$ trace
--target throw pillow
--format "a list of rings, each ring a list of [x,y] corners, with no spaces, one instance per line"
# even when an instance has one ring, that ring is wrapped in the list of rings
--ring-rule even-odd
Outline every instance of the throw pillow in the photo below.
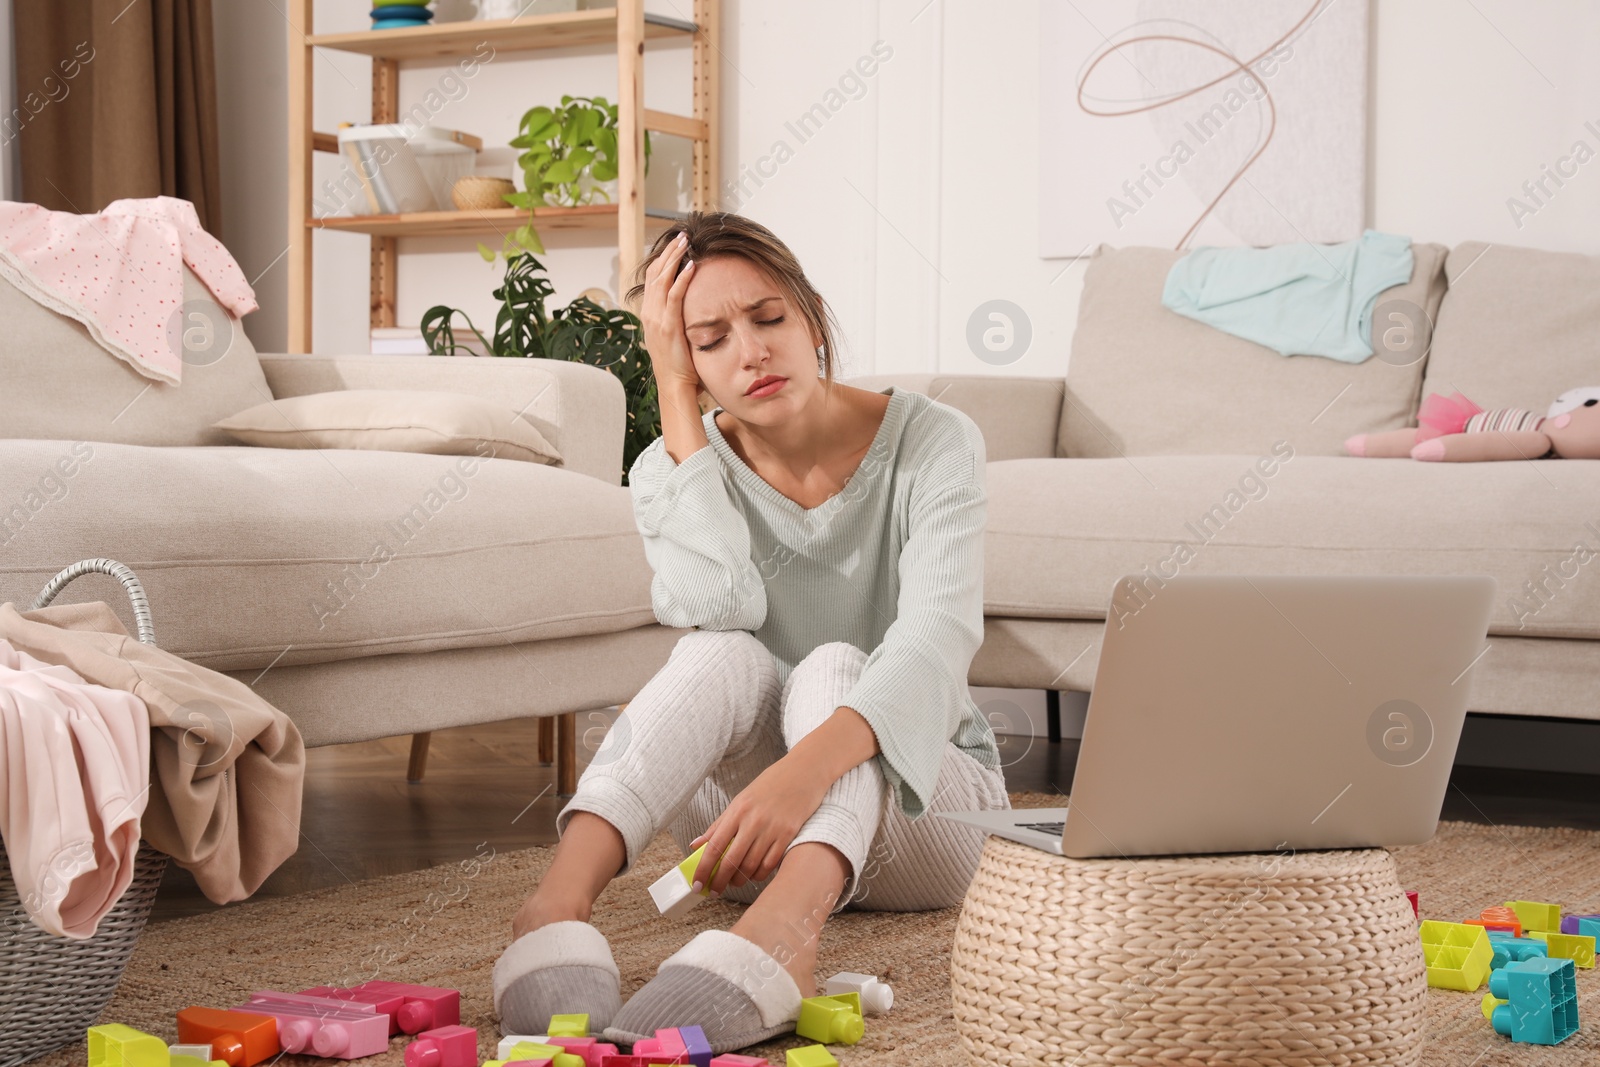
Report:
[[[264,447],[358,449],[461,455],[476,454],[482,441],[493,447],[493,456],[553,465],[561,465],[563,457],[533,425],[510,410],[485,399],[458,393],[418,390],[357,390],[317,393],[274,400],[251,407],[212,425],[240,443]]]

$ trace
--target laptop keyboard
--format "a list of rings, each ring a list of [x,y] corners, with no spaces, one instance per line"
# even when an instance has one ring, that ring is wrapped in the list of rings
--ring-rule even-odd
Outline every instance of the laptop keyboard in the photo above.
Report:
[[[1064,821],[1056,821],[1052,822],[1030,823],[1019,823],[1018,826],[1059,837],[1063,835],[1064,829]]]

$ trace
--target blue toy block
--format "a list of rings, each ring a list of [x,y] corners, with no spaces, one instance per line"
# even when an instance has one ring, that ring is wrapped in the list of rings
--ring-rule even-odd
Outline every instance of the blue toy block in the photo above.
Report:
[[[1506,1002],[1493,1008],[1490,1020],[1496,1032],[1510,1037],[1517,1042],[1551,1045],[1558,1044],[1576,1032],[1579,1026],[1574,963],[1569,959],[1534,958],[1528,960],[1511,962],[1490,974],[1489,995]]]
[[[1593,936],[1600,940],[1600,914],[1564,915],[1561,921],[1561,932],[1570,935]]]
[[[1509,963],[1549,955],[1547,944],[1543,941],[1531,938],[1519,938],[1504,936],[1498,936],[1490,933],[1490,944],[1494,952],[1491,962],[1491,970],[1497,970]]]

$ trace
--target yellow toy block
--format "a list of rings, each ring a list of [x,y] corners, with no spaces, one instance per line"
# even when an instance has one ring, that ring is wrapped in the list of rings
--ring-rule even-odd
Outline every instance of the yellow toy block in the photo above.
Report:
[[[512,1062],[522,1060],[554,1059],[559,1055],[565,1053],[565,1049],[560,1046],[534,1042],[524,1042],[514,1046],[504,1057],[504,1062]]]
[[[588,1024],[589,1016],[585,1014],[559,1014],[551,1016],[547,1037],[572,1037],[579,1038],[588,1036]]]
[[[1528,931],[1559,932],[1561,927],[1561,909],[1560,905],[1531,901],[1508,901],[1504,904],[1515,912],[1523,928],[1525,937]]]
[[[1595,967],[1596,948],[1596,937],[1585,935],[1573,935],[1551,932],[1543,937],[1548,947],[1548,955],[1552,958],[1563,958],[1572,959],[1576,967],[1591,969]]]
[[[170,1067],[170,1056],[167,1045],[162,1039],[121,1024],[112,1023],[87,1028],[87,1067]]]
[[[1480,926],[1429,920],[1421,923],[1419,934],[1423,945],[1429,986],[1473,992],[1482,986],[1491,969],[1493,950],[1486,930]]]
[[[795,1030],[797,1035],[820,1043],[852,1045],[859,1041],[864,1031],[858,993],[852,993],[803,999]]]
[[[816,1044],[788,1050],[786,1054],[786,1067],[838,1067],[838,1062],[823,1045]]]

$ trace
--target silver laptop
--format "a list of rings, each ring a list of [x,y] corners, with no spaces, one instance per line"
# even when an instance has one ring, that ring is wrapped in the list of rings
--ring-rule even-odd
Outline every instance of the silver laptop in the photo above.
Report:
[[[1424,842],[1434,835],[1468,703],[1472,677],[1483,661],[1495,583],[1491,576],[1394,577],[1182,576],[1169,580],[1129,575],[1114,587],[1068,807],[940,814],[1007,838],[1075,858],[1395,846]]]

